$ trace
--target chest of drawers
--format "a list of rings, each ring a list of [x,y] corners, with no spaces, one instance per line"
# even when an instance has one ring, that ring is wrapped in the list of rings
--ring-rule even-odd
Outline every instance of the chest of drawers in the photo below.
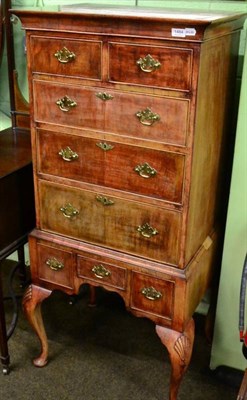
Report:
[[[180,14],[161,9],[85,7],[56,13],[23,11],[14,12],[20,17],[26,31],[32,119],[32,139],[37,227],[29,237],[32,283],[25,295],[23,302],[25,312],[41,341],[42,353],[33,361],[36,366],[46,365],[48,354],[47,341],[40,312],[41,303],[55,288],[74,295],[84,283],[115,291],[123,298],[127,309],[137,316],[148,317],[155,323],[157,333],[169,352],[172,366],[170,399],[175,400],[180,382],[190,360],[194,336],[193,314],[210,283],[219,249],[220,235],[222,229],[221,212],[225,200],[222,194],[227,165],[227,156],[234,134],[231,124],[231,117],[235,71],[240,30],[244,20],[244,16],[221,14]]]

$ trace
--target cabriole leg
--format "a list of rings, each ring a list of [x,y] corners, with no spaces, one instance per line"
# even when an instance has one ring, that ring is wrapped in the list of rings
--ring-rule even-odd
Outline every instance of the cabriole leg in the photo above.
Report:
[[[27,289],[24,295],[23,300],[23,309],[26,316],[33,329],[37,335],[40,341],[41,347],[41,353],[38,357],[33,360],[33,364],[38,367],[42,367],[47,364],[48,356],[48,343],[41,312],[41,305],[42,301],[48,297],[52,293],[51,291],[34,285],[30,285]]]
[[[171,363],[171,370],[170,389],[169,400],[177,400],[177,396],[179,387],[182,379],[187,369],[191,359],[192,352],[194,340],[194,322],[192,318],[187,325],[183,333],[172,330],[168,328],[156,325],[156,331],[162,342],[168,351]]]

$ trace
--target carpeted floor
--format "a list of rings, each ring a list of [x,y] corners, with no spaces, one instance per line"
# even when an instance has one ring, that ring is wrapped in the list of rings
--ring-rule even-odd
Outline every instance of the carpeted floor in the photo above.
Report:
[[[54,292],[43,304],[42,308],[50,349],[50,361],[47,366],[41,369],[35,368],[30,361],[39,353],[39,342],[21,312],[19,318],[17,327],[9,342],[9,347],[11,359],[11,373],[7,376],[0,374],[0,398],[4,400],[141,400],[168,400],[168,394],[170,366],[166,350],[155,333],[154,324],[148,320],[134,317],[125,310],[124,305],[120,297],[115,294],[98,289],[98,305],[94,308],[88,307],[88,288],[84,287],[78,299],[74,305],[69,304],[69,297],[60,292]],[[210,347],[207,343],[203,330],[203,316],[195,315],[196,334],[192,360],[189,369],[182,382],[178,400],[236,400],[238,389],[227,382],[217,379],[208,369],[210,354]],[[12,306],[10,301],[6,301],[5,305],[8,324],[10,323]],[[12,263],[7,262],[3,271],[3,276]]]

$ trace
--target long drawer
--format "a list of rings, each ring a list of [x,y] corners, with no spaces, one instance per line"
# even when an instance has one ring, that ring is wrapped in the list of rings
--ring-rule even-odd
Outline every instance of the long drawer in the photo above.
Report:
[[[40,180],[39,182],[40,212],[40,221],[41,229],[47,231],[56,233],[73,238],[104,246],[170,264],[177,264],[178,260],[178,248],[180,235],[181,217],[181,213],[173,211],[115,197],[107,197],[101,192],[97,193],[89,191],[77,189],[62,185],[52,183]]]
[[[185,156],[181,154],[154,150],[136,146],[125,145],[125,144],[94,139],[80,136],[64,134],[38,129],[38,138],[37,142],[38,156],[38,172],[103,186],[157,198],[176,203],[182,203],[183,181]]]
[[[151,96],[144,94],[133,94],[110,90],[105,92],[100,88],[93,88],[84,86],[59,83],[54,83],[41,80],[34,80],[34,117],[36,121],[53,124],[58,124],[69,127],[76,127],[86,130],[95,130],[107,132],[127,137],[140,138],[155,142],[167,143],[179,145],[186,145],[188,125],[188,116],[190,103],[189,100],[171,98],[167,97]]]

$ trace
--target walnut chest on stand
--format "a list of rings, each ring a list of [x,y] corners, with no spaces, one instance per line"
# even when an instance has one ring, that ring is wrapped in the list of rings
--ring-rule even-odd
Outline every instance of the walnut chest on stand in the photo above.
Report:
[[[226,200],[221,194],[228,157],[228,151],[234,136],[231,123],[236,65],[240,30],[245,16],[222,13],[190,13],[159,9],[85,6],[65,9],[59,12],[35,11],[15,11],[21,20],[26,32],[32,125],[32,139],[37,227],[29,236],[32,283],[26,292],[23,302],[25,312],[41,342],[41,355],[33,361],[36,366],[45,366],[48,355],[47,340],[41,315],[41,303],[57,288],[69,294],[77,294],[81,285],[85,283],[117,292],[123,299],[128,310],[137,316],[150,318],[156,324],[156,332],[168,350],[172,367],[169,400],[175,400],[182,377],[190,362],[194,336],[193,314],[210,283],[221,230],[221,209]]]

